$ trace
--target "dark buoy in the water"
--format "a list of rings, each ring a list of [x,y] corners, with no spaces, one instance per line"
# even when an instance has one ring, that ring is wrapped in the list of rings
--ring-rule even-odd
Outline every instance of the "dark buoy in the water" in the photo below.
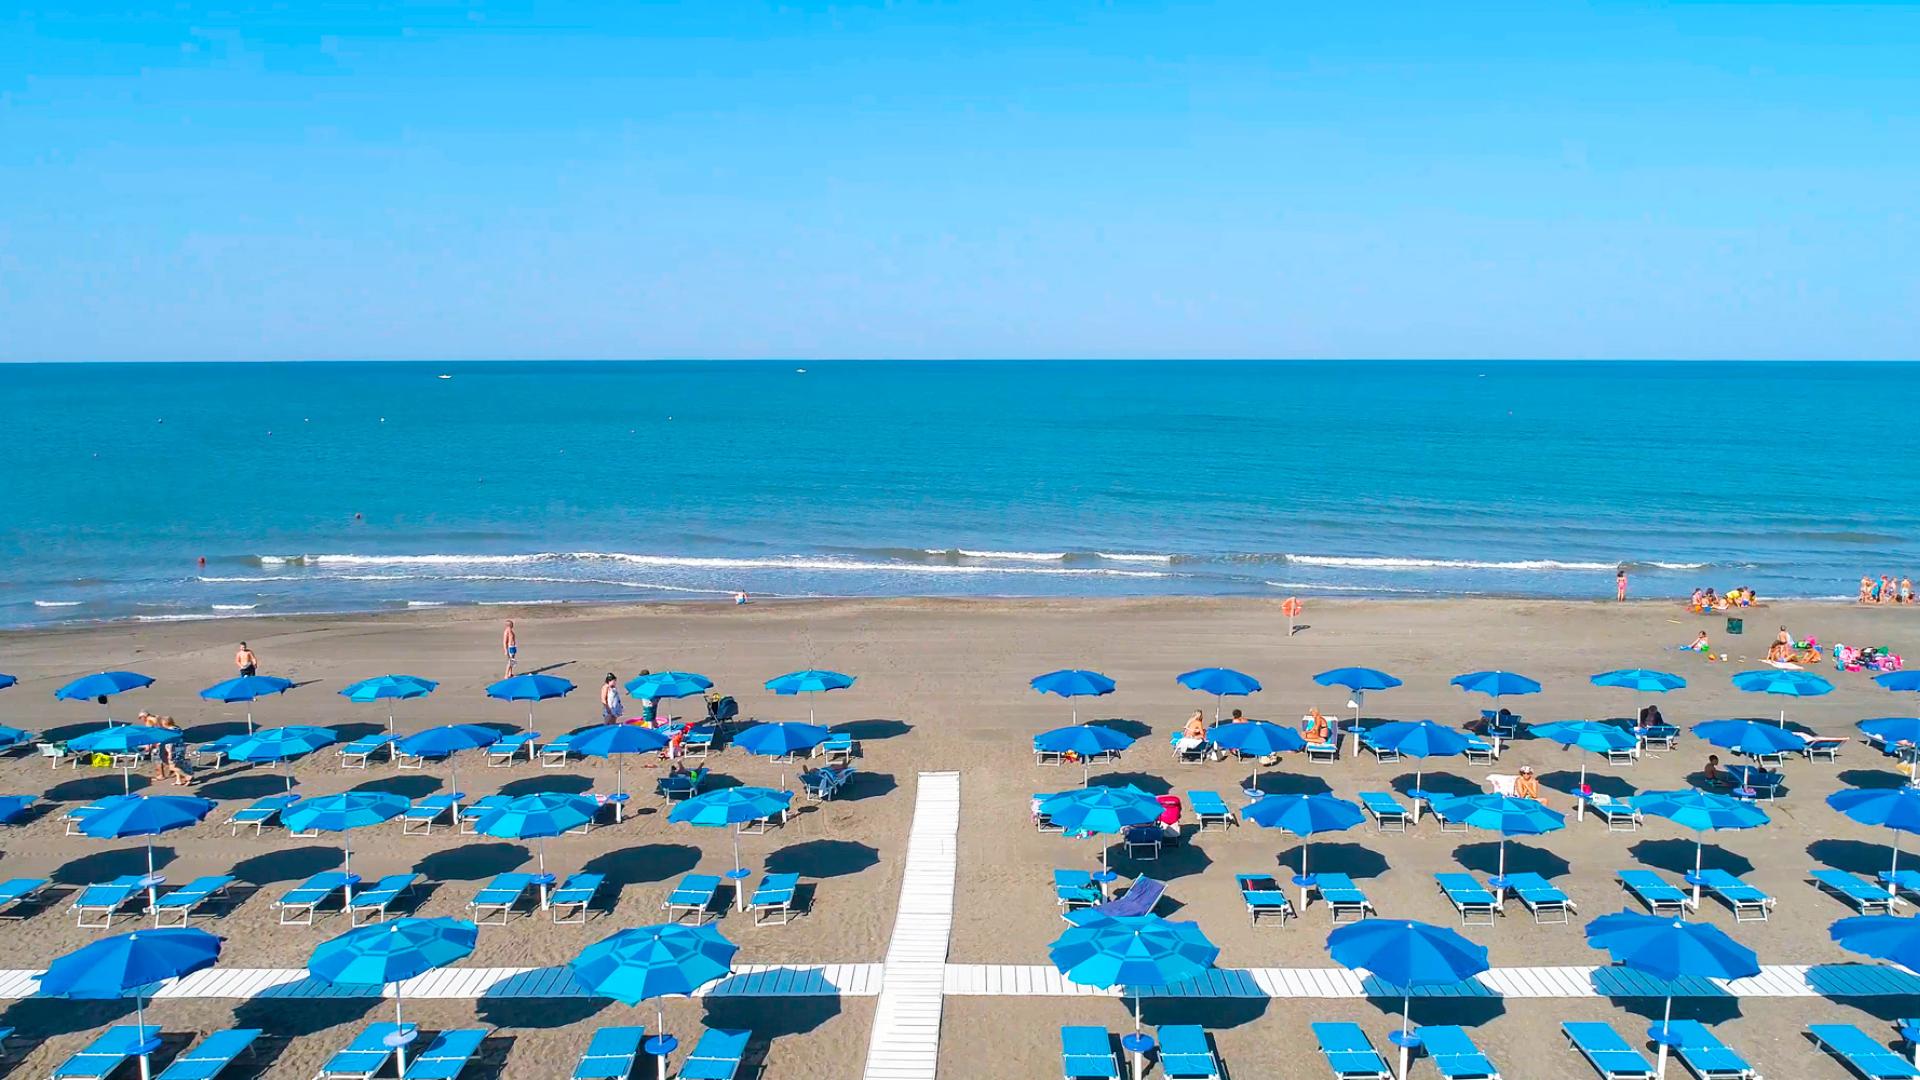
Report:
[[[363,514],[360,512],[355,512],[353,516],[354,520],[358,521],[363,520]]]

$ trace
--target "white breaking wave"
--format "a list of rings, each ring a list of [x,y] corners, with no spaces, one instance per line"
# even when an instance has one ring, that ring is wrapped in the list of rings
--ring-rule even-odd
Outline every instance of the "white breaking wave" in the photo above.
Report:
[[[196,579],[203,583],[262,583],[267,582],[304,580],[296,575],[227,576],[203,576]]]
[[[405,605],[410,608],[429,608],[445,606],[445,602],[437,601],[430,601],[408,600]]]
[[[925,549],[927,554],[934,555],[956,554],[962,557],[983,560],[998,560],[1032,562],[1057,561],[1066,559],[1066,552],[1033,552],[954,549]]]
[[[80,606],[82,601],[67,601],[33,600],[34,606],[44,608],[60,608]]]
[[[1641,565],[1670,570],[1695,570],[1707,568],[1710,564],[1702,562],[1690,562],[1684,563],[1657,561],[1649,561],[1639,564]]]
[[[868,561],[829,557],[799,556],[752,557],[698,557],[599,552],[546,553],[513,555],[467,555],[447,554],[401,555],[318,554],[301,557],[308,566],[467,566],[522,565],[550,562],[608,562],[657,568],[732,571],[747,570],[808,570],[832,572],[940,573],[957,574],[1024,574],[1153,578],[1169,576],[1162,572],[1102,568],[981,566]],[[1037,553],[992,553],[967,557],[1043,560],[1062,559],[1065,555],[1042,555]],[[639,583],[636,587],[656,587]]]
[[[1617,569],[1620,563],[1576,562],[1548,560],[1489,561],[1384,557],[1319,556],[1287,554],[1287,561],[1298,565],[1337,568],[1391,570],[1454,569],[1524,570],[1529,571],[1608,571]]]
[[[253,610],[259,606],[256,604],[211,604],[212,610],[224,612],[245,611]]]
[[[1134,562],[1168,564],[1173,561],[1174,556],[1170,554],[1146,554],[1095,552],[1098,558],[1109,561],[1124,562]]]
[[[1264,584],[1277,588],[1340,592],[1422,595],[1429,595],[1431,591],[1414,588],[1399,588],[1378,586],[1346,585],[1264,580]]]

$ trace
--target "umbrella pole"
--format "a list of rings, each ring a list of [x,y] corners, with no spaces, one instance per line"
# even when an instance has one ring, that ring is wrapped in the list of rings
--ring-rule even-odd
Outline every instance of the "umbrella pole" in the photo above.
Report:
[[[1409,1051],[1407,1043],[1410,1026],[1410,993],[1403,996],[1403,1012],[1402,1037],[1399,1041],[1399,1050],[1398,1054],[1400,1069],[1400,1080],[1407,1080],[1409,1068]]]
[[[664,1027],[663,1005],[656,1001],[656,1025],[655,1034],[656,1038],[663,1038],[666,1034]],[[667,1055],[664,1051],[664,1043],[659,1043],[662,1051],[657,1058],[657,1077],[666,1077],[668,1064]]]
[[[388,733],[390,737],[394,734],[395,726],[395,721],[394,708],[390,706]]]
[[[250,704],[246,711],[246,721],[249,735],[255,734],[255,729],[253,719],[251,715]]]
[[[1413,790],[1414,812],[1414,821],[1417,826],[1420,819],[1423,800],[1422,777],[1422,768],[1417,764],[1416,769],[1416,778]]]
[[[155,869],[151,834],[146,839],[146,856],[148,887],[149,910],[155,927],[159,927],[159,921],[157,905],[157,885],[154,880],[155,876]]]
[[[147,1042],[144,1021],[144,1003],[142,995],[136,994],[137,1028],[140,1044]],[[139,1070],[142,1080],[151,1080],[150,1064],[148,1054],[143,1052],[140,1056],[140,1066]]]
[[[534,721],[534,710],[532,705],[530,703],[529,708],[527,726],[526,730],[530,733],[532,730],[532,725]]]
[[[343,845],[343,874],[347,881],[343,888],[343,902],[350,916],[350,923],[352,918],[351,895],[351,857],[350,832],[343,830],[341,834]]]
[[[1307,904],[1308,856],[1308,849],[1309,841],[1303,835],[1300,868],[1300,912],[1304,914]]]
[[[1893,882],[1897,875],[1898,858],[1900,853],[1900,830],[1893,830],[1895,838],[1893,845],[1893,853],[1888,877],[1890,890],[1893,886]]]
[[[398,1034],[404,1034],[405,1026],[402,1017],[400,984],[396,982],[394,986],[394,990],[396,1025],[399,1030]],[[406,1044],[402,1043],[395,1047],[397,1062],[397,1072],[404,1076],[406,1069],[405,1052]]]
[[[1505,877],[1505,847],[1506,837],[1503,832],[1498,848],[1497,875],[1501,883],[1496,895],[1496,903],[1503,905],[1504,901]]]
[[[539,874],[542,879],[540,886],[541,902],[542,911],[549,907],[549,900],[548,887],[545,881],[546,875],[544,855],[547,841],[543,835],[539,840],[538,855]]]
[[[1656,1073],[1657,1080],[1664,1080],[1669,1045],[1672,996],[1666,997],[1661,1032],[1661,1038],[1658,1045]]]
[[[1693,909],[1697,911],[1700,902],[1701,888],[1699,881],[1701,872],[1704,842],[1703,840],[1696,840],[1696,862],[1692,887]]]
[[[131,765],[123,766],[123,794],[130,794],[130,779]]]
[[[450,792],[453,804],[453,817],[456,824],[456,832],[459,818],[459,790],[457,780],[457,754],[448,754],[450,770]]]
[[[1587,763],[1583,757],[1580,772],[1580,778],[1579,783],[1581,790],[1576,801],[1576,821],[1584,821],[1584,807],[1589,797],[1586,792],[1587,782]]]

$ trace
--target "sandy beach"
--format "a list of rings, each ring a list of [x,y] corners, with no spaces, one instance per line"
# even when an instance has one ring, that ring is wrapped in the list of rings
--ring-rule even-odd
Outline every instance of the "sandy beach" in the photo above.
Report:
[[[1659,701],[1671,721],[1777,716],[1781,699],[1735,692],[1728,676],[1754,665],[1781,623],[1803,638],[1902,647],[1920,611],[1793,603],[1747,611],[1744,636],[1670,603],[1590,604],[1509,600],[1311,602],[1291,638],[1277,600],[812,601],[788,604],[444,609],[382,615],[111,625],[0,634],[0,666],[22,680],[0,696],[0,722],[60,737],[97,725],[99,708],[53,701],[51,690],[81,673],[124,666],[159,680],[114,702],[117,717],[145,708],[178,718],[192,743],[234,731],[245,709],[199,701],[194,692],[229,675],[239,638],[299,689],[253,706],[259,722],[332,724],[356,734],[386,723],[385,706],[348,704],[336,691],[355,679],[396,670],[442,680],[435,696],[398,704],[401,731],[449,722],[525,723],[524,706],[485,699],[480,688],[500,675],[499,619],[512,615],[521,629],[521,671],[551,671],[581,685],[571,698],[538,705],[534,726],[550,736],[596,722],[600,676],[670,668],[705,672],[755,719],[806,719],[808,710],[860,738],[859,775],[844,798],[806,806],[785,828],[741,840],[747,864],[797,872],[812,886],[812,911],[782,927],[734,915],[718,921],[746,964],[878,963],[891,936],[919,772],[959,771],[961,811],[951,963],[1041,965],[1061,923],[1048,879],[1052,867],[1094,867],[1098,846],[1037,833],[1028,822],[1029,794],[1078,785],[1080,771],[1034,765],[1030,735],[1068,721],[1072,704],[1028,689],[1031,675],[1065,666],[1096,667],[1119,681],[1117,694],[1080,703],[1081,716],[1124,722],[1141,740],[1102,780],[1128,779],[1153,792],[1216,789],[1238,808],[1243,764],[1176,764],[1165,740],[1189,712],[1215,702],[1176,685],[1175,674],[1204,664],[1237,667],[1262,679],[1265,692],[1227,705],[1291,725],[1309,705],[1340,714],[1347,694],[1313,685],[1311,673],[1343,664],[1386,668],[1407,685],[1368,696],[1365,715],[1462,724],[1488,703],[1446,685],[1453,673],[1497,666],[1530,674],[1546,691],[1510,704],[1529,721],[1630,715],[1642,699],[1589,685],[1588,674],[1620,666],[1672,669],[1692,685]],[[1899,783],[1892,762],[1855,741],[1832,764],[1793,762],[1769,828],[1709,837],[1708,857],[1779,898],[1771,921],[1740,924],[1710,899],[1699,912],[1776,965],[1857,961],[1828,941],[1827,924],[1851,911],[1806,882],[1814,866],[1870,873],[1886,866],[1888,834],[1851,823],[1821,802],[1836,788]],[[731,865],[726,833],[668,824],[649,768],[627,768],[637,812],[622,823],[548,844],[551,870],[601,869],[618,888],[612,910],[576,927],[530,917],[482,930],[471,966],[557,966],[617,928],[653,922],[673,880]],[[232,872],[245,886],[233,911],[203,924],[226,939],[225,966],[295,968],[345,921],[280,927],[270,902],[291,883],[338,863],[337,840],[228,834],[228,814],[285,783],[273,769],[231,767],[204,772],[198,792],[222,804],[203,826],[158,838],[167,877]],[[1580,911],[1571,925],[1537,926],[1514,904],[1496,926],[1466,931],[1490,947],[1494,966],[1599,964],[1580,933],[1584,919],[1629,905],[1612,872],[1644,864],[1676,880],[1693,858],[1693,835],[1656,819],[1632,834],[1570,819],[1565,831],[1508,844],[1509,866],[1553,877]],[[1154,862],[1115,864],[1168,881],[1167,915],[1196,920],[1221,949],[1220,967],[1328,967],[1325,912],[1316,906],[1285,927],[1249,926],[1232,876],[1295,866],[1298,841],[1254,827],[1212,832]],[[667,1003],[667,1024],[688,1041],[701,1023],[754,1028],[750,1058],[768,1079],[860,1076],[873,1012],[871,998],[741,999]],[[949,1076],[1057,1076],[1057,1027],[1064,1022],[1130,1026],[1129,1008],[1116,998],[946,997],[940,1071]],[[1306,1031],[1311,1019],[1355,1019],[1384,1047],[1399,1001],[1149,1001],[1145,1021],[1205,1023],[1234,1077],[1326,1075]],[[1458,925],[1430,875],[1462,868],[1491,873],[1492,838],[1422,829],[1384,837],[1366,827],[1313,844],[1314,868],[1352,874],[1383,915]],[[409,1016],[429,1028],[474,1022],[499,1029],[478,1076],[563,1077],[596,1024],[652,1023],[652,1009],[579,1001],[419,1002]],[[1636,1042],[1657,1002],[1590,1000],[1415,1002],[1416,1022],[1463,1022],[1510,1078],[1593,1076],[1556,1032],[1564,1018],[1607,1019]],[[385,1005],[365,998],[304,1002],[163,1000],[148,1013],[180,1044],[192,1033],[250,1023],[275,1037],[242,1076],[304,1077]],[[1799,1032],[1806,1022],[1851,1021],[1885,1041],[1899,999],[1682,1002],[1675,1014],[1705,1017],[1768,1077],[1843,1077]],[[533,864],[532,846],[440,832],[406,837],[393,825],[354,835],[356,873],[420,872],[433,882],[419,913],[458,916],[482,879]],[[56,810],[4,831],[0,877],[46,877],[67,888],[144,868],[140,844],[65,836]],[[127,1009],[30,999],[10,1003],[0,1018],[31,1042],[15,1075],[41,1075]],[[458,762],[463,793],[612,790],[614,770],[603,761],[490,768],[473,754]],[[1826,668],[1834,694],[1787,702],[1789,719],[1826,734],[1853,735],[1856,720],[1910,710],[1866,678]],[[1261,778],[1267,792],[1406,789],[1413,766],[1349,757],[1323,765],[1290,758]],[[1486,774],[1534,766],[1559,810],[1581,761],[1550,743],[1519,741],[1492,767],[1435,762],[1427,786],[1477,790]],[[304,795],[367,787],[414,797],[446,789],[447,768],[343,770],[325,750],[291,769]],[[60,767],[17,753],[0,762],[0,790],[75,804],[121,790],[119,773]],[[63,898],[0,934],[0,968],[35,968],[104,934],[74,927]],[[1695,739],[1629,767],[1593,766],[1593,786],[1616,794],[1686,785],[1709,751]],[[764,679],[801,666],[856,673],[858,686],[812,702],[765,693]],[[713,771],[748,783],[793,786],[793,768],[728,749],[713,756]],[[1727,664],[1674,649],[1704,628]]]

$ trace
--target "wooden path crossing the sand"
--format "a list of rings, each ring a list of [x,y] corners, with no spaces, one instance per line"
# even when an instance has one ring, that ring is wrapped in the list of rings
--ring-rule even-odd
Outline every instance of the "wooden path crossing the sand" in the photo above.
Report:
[[[933,1080],[936,1074],[948,952],[953,916],[959,812],[959,773],[920,773],[914,818],[909,835],[898,914],[885,961],[882,987],[876,1007],[864,1073],[865,1080]]]

